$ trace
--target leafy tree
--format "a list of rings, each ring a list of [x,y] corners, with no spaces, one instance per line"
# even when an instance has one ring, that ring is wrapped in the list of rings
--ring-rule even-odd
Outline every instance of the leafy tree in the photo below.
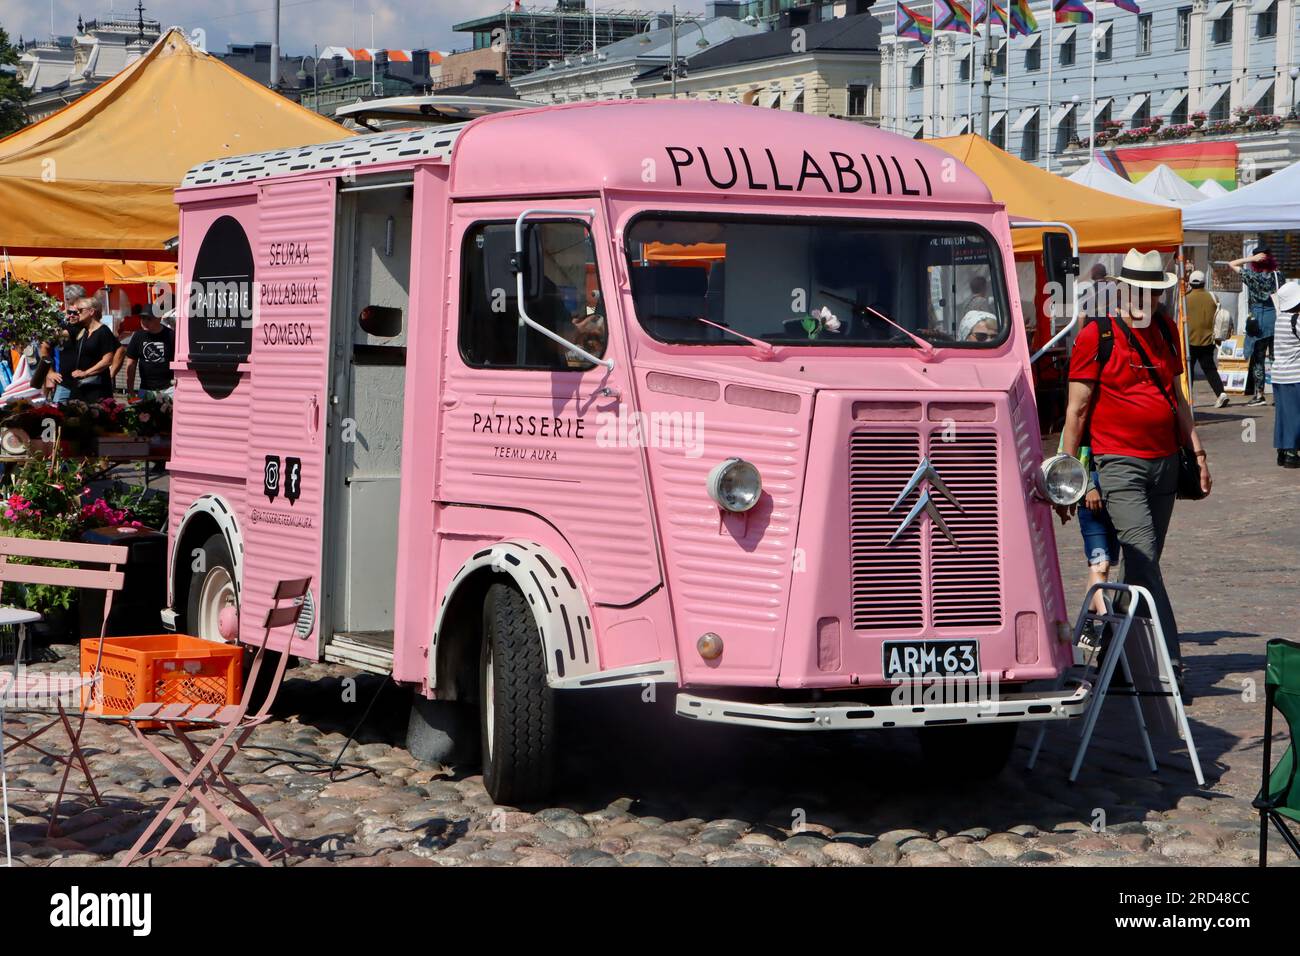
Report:
[[[27,119],[22,107],[29,94],[27,89],[20,83],[16,74],[8,71],[17,67],[19,60],[19,51],[11,43],[6,31],[0,27],[0,137],[6,136],[26,125]]]

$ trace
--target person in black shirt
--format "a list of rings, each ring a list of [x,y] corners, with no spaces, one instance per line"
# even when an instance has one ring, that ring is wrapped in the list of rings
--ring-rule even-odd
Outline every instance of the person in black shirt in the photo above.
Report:
[[[88,402],[97,402],[112,395],[112,385],[109,370],[115,355],[121,347],[115,335],[101,321],[102,307],[97,299],[83,298],[74,303],[79,329],[61,351],[62,384],[70,388],[73,398]]]
[[[175,354],[175,336],[173,331],[163,326],[161,319],[150,311],[140,315],[142,328],[134,332],[126,348],[126,381],[128,393],[135,393],[137,369],[140,377],[140,397],[146,397],[151,393],[164,390],[170,386],[173,378],[170,366]]]

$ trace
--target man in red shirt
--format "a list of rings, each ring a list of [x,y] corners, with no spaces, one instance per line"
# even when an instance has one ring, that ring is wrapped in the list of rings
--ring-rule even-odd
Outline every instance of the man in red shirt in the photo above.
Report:
[[[1176,499],[1179,448],[1189,445],[1200,464],[1202,489],[1207,495],[1212,485],[1205,452],[1193,424],[1190,410],[1175,381],[1183,369],[1175,327],[1159,304],[1162,293],[1178,283],[1174,274],[1164,272],[1159,252],[1140,253],[1131,249],[1116,280],[1114,302],[1099,303],[1098,316],[1079,331],[1071,356],[1067,410],[1062,451],[1077,456],[1081,445],[1089,445],[1100,484],[1101,499],[1116,530],[1123,558],[1125,583],[1145,587],[1152,595],[1163,633],[1182,688],[1182,666],[1176,619],[1158,566]]]

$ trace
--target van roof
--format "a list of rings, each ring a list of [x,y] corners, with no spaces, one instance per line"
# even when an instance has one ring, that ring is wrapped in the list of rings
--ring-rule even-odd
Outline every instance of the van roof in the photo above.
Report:
[[[989,204],[993,197],[978,176],[953,156],[925,143],[857,123],[759,107],[707,101],[634,100],[588,102],[502,112],[459,125],[434,126],[355,137],[337,142],[211,161],[189,171],[182,187],[211,185],[408,160],[452,161],[451,188],[453,197],[590,193],[600,189],[715,194],[725,198],[824,197]]]
[[[467,123],[423,126],[412,129],[386,131],[300,147],[224,158],[205,162],[189,170],[181,182],[181,188],[217,185],[298,174],[318,170],[358,168],[408,159],[429,158],[446,162],[450,160],[453,144]]]

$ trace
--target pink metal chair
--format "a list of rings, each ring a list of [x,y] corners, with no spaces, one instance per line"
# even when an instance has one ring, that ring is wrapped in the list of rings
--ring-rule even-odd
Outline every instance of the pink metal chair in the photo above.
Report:
[[[80,739],[86,717],[85,707],[100,677],[100,657],[89,674],[24,673],[22,664],[27,625],[43,619],[38,612],[0,605],[0,625],[18,628],[17,648],[12,671],[0,673],[0,793],[2,798],[7,862],[10,853],[7,764],[8,754],[25,747],[63,766],[58,791],[24,787],[19,789],[55,795],[46,834],[53,834],[58,812],[73,766],[79,768],[97,805],[103,804],[81,748]],[[104,590],[105,594],[100,635],[101,654],[114,595],[123,585],[123,574],[118,568],[128,559],[127,547],[119,546],[0,537],[0,584],[42,584]],[[63,756],[33,742],[55,728],[62,728],[70,742],[70,752]],[[5,712],[36,715],[38,727],[17,732],[4,729]],[[13,558],[35,561],[57,561],[101,565],[103,569],[59,567],[35,563],[14,563]],[[69,719],[69,709],[78,715],[75,723]]]
[[[141,705],[125,717],[136,737],[180,784],[122,861],[123,866],[159,855],[165,849],[196,806],[202,806],[260,865],[267,866],[295,849],[254,802],[244,794],[225,769],[256,728],[270,718],[270,710],[283,679],[289,654],[281,653],[265,696],[255,713],[248,712],[273,629],[297,625],[311,578],[279,581],[263,623],[264,634],[252,661],[240,703],[229,705],[177,703]],[[217,804],[218,795],[253,816],[282,847],[268,858]],[[187,769],[160,749],[151,735],[160,730],[169,731],[184,747],[191,763]],[[186,796],[190,800],[153,847],[145,852],[145,847]],[[202,729],[217,729],[217,735],[204,750],[189,734]]]

